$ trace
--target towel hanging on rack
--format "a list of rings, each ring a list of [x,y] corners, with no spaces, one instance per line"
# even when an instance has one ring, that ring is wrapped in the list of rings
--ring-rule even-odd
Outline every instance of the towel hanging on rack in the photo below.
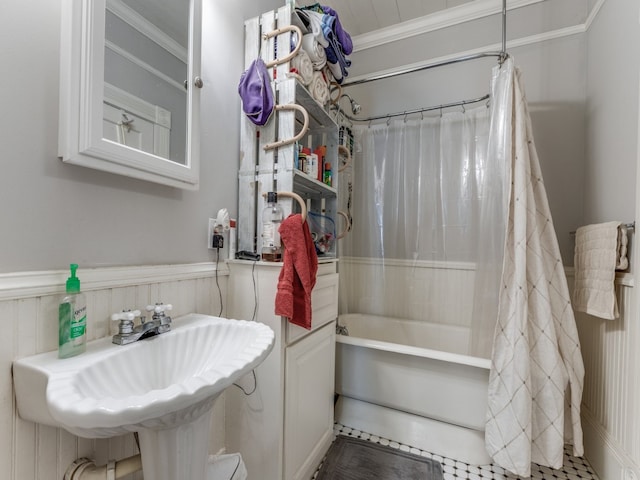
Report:
[[[283,261],[284,263],[279,275],[275,304],[275,314],[286,317],[292,323],[307,329],[311,329],[311,293],[316,282],[316,276],[318,268],[318,261],[314,244],[307,223],[300,214],[293,214],[282,222],[279,231],[284,249]]]
[[[573,306],[576,311],[583,312],[605,319],[613,320],[619,317],[619,313],[614,284],[616,270],[626,270],[628,266],[627,251],[628,238],[626,225],[616,221],[599,224],[583,226],[577,229],[576,236],[574,260],[575,274],[573,297]]]

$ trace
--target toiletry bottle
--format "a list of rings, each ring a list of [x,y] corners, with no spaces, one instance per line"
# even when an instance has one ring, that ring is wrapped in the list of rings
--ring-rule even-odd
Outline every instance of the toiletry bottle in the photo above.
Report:
[[[228,248],[228,258],[231,260],[235,259],[236,253],[237,236],[236,219],[230,219],[229,239]]]
[[[279,231],[278,230],[284,217],[284,213],[281,206],[277,202],[277,192],[267,192],[267,204],[263,210],[262,219],[262,246],[261,257],[263,261],[278,262],[282,260],[282,249]]]
[[[307,171],[306,173],[313,178],[317,178],[318,174],[318,155],[314,153],[311,153],[308,157],[308,166]]]
[[[71,275],[66,282],[66,294],[62,299],[59,305],[59,345],[58,358],[68,358],[79,354],[85,351],[86,347],[86,303],[84,295],[80,291],[80,281],[76,276],[77,264],[70,264]]]
[[[323,145],[315,149],[314,153],[318,156],[318,166],[316,174],[317,181],[324,182],[324,169],[326,153],[327,148]]]
[[[331,163],[329,162],[325,162],[324,167],[324,176],[323,180],[326,185],[331,186],[332,184],[332,178]]]

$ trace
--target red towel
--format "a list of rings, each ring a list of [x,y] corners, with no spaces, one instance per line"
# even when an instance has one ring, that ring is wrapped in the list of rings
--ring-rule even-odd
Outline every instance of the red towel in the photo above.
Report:
[[[284,250],[284,264],[279,275],[278,286],[275,301],[275,314],[286,317],[292,323],[311,330],[311,293],[316,281],[316,276],[318,268],[318,263],[315,248],[307,223],[303,221],[300,214],[293,214],[282,222],[279,231]]]

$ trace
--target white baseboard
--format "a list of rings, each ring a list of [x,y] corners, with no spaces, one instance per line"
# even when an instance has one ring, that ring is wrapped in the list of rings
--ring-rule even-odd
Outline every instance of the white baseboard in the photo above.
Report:
[[[336,421],[342,425],[418,448],[445,457],[453,458],[471,465],[485,465],[491,463],[491,459],[486,452],[484,440],[484,432],[450,424],[365,402],[341,395],[336,406],[335,415]]]
[[[583,407],[582,412],[582,421],[585,452],[585,457],[601,480],[637,480],[640,476],[640,466],[634,464],[633,460],[629,456],[617,443],[610,438],[604,427],[597,422],[590,412]]]

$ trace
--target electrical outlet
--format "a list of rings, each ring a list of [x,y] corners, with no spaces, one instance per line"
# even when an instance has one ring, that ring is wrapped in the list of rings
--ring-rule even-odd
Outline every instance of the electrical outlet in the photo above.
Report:
[[[222,234],[214,233],[213,238],[213,247],[217,249],[220,249],[224,247],[224,238]]]

